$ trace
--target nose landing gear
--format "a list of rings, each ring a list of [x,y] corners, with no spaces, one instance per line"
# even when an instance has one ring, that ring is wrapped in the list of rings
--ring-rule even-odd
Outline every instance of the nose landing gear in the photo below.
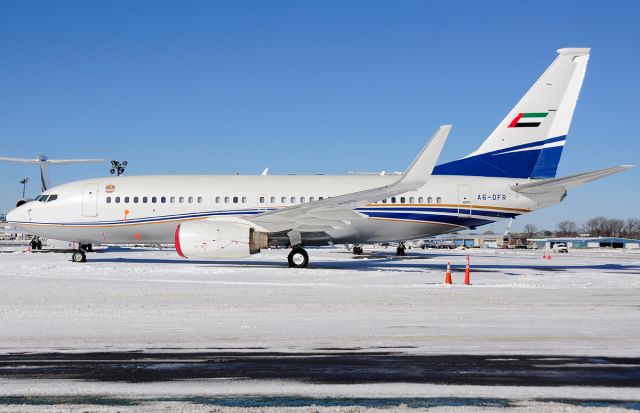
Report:
[[[81,249],[80,249],[73,252],[72,257],[72,261],[75,262],[86,262],[86,256],[85,252]]]

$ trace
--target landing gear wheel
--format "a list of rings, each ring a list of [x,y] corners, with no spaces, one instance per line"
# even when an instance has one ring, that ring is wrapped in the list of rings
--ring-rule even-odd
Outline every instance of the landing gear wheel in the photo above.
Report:
[[[288,256],[288,261],[289,267],[294,268],[306,268],[308,264],[309,260],[308,254],[303,248],[299,247],[295,247]]]
[[[40,240],[39,239],[36,243],[36,249],[41,250],[42,250],[42,241]]]
[[[75,262],[86,262],[86,255],[83,251],[79,250],[72,254],[72,261]]]
[[[405,247],[403,246],[398,246],[396,252],[396,256],[405,256]]]
[[[359,246],[357,245],[353,247],[353,254],[356,255],[361,255],[363,254],[363,250],[362,246]]]

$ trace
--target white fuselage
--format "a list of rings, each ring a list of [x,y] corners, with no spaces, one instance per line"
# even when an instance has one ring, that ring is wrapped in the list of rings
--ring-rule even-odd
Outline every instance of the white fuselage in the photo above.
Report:
[[[87,243],[173,243],[176,226],[182,222],[219,216],[244,217],[257,214],[266,210],[289,207],[301,203],[391,184],[398,176],[370,175],[333,176],[329,175],[246,176],[236,175],[204,176],[159,176],[108,177],[78,181],[48,189],[43,195],[56,195],[56,199],[47,202],[31,201],[11,211],[7,218],[9,222],[26,232],[48,238]],[[501,219],[513,217],[560,201],[562,193],[539,195],[534,199],[510,190],[511,186],[528,181],[524,179],[433,175],[421,189],[356,209],[358,219],[345,221],[326,237],[303,236],[303,245],[319,245],[329,243],[366,243],[388,241],[400,241],[430,236],[491,223]]]

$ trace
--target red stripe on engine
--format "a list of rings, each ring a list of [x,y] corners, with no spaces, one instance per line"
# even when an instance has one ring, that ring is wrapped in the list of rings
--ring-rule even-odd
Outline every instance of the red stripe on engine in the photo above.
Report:
[[[187,258],[183,253],[180,246],[179,234],[180,228],[180,223],[176,228],[175,234],[174,237],[174,243],[176,251],[180,257]]]
[[[517,117],[516,116],[508,126],[510,128],[515,127],[515,126],[522,117],[525,114],[523,113],[519,113]]]

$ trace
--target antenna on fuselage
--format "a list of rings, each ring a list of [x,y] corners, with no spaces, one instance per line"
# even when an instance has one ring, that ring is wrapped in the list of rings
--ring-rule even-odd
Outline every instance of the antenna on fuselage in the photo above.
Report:
[[[29,164],[38,164],[40,168],[41,186],[41,191],[44,191],[51,186],[48,169],[50,165],[57,164],[68,164],[91,163],[107,162],[105,159],[49,159],[44,155],[38,155],[35,159],[25,158],[0,157],[0,161]]]

